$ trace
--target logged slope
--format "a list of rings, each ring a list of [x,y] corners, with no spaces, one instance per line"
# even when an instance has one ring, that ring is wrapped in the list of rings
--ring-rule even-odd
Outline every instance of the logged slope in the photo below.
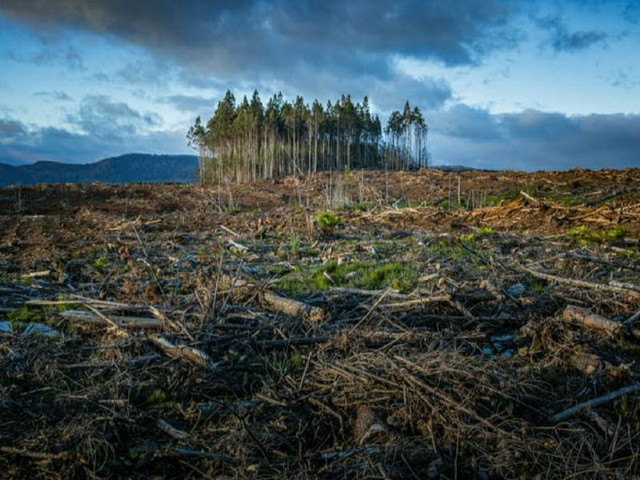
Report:
[[[147,182],[195,182],[198,162],[197,157],[189,155],[166,155],[128,154],[122,156],[105,159],[95,163],[87,164],[69,164],[45,161],[23,166],[11,166],[0,163],[0,185],[47,183],[88,183],[93,182],[116,183]]]
[[[622,171],[508,172],[372,171],[322,174],[249,184],[196,188],[190,185],[46,185],[0,188],[0,470],[6,479],[110,478],[133,477],[140,479],[200,477],[240,478],[389,479],[637,479],[640,472],[640,322],[640,169]]]

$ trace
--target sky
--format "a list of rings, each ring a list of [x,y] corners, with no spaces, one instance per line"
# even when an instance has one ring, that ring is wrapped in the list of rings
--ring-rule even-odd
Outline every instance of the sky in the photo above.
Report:
[[[429,147],[434,164],[520,170],[640,167],[640,0],[511,1],[507,0],[282,0],[278,1],[230,0],[0,0],[0,162],[20,163],[40,160],[85,163],[125,153],[191,153],[185,135],[197,115],[208,119],[228,88],[240,98],[258,88],[263,100],[280,90],[290,100],[300,93],[307,101],[335,99],[345,92],[358,99],[367,94],[373,109],[385,121],[391,110],[401,109],[405,99],[421,108],[429,126]]]

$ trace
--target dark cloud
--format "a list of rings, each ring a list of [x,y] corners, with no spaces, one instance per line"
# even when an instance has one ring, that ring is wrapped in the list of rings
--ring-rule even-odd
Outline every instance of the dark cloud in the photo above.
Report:
[[[558,17],[548,17],[538,20],[539,26],[550,33],[550,37],[547,44],[554,52],[574,52],[584,50],[596,44],[604,44],[609,37],[606,32],[595,30],[585,30],[570,32],[562,20]]]
[[[436,59],[448,64],[471,64],[487,52],[513,42],[516,37],[508,24],[518,2],[503,0],[452,0],[444,3],[418,0],[326,0],[322,2],[307,0],[284,0],[276,2],[249,0],[206,2],[195,0],[176,2],[169,0],[150,2],[122,0],[81,0],[37,1],[4,0],[0,8],[7,16],[54,30],[58,27],[89,30],[144,47],[164,58],[169,58],[189,67],[216,72],[217,77],[232,76],[240,72],[262,72],[283,69],[280,75],[294,74],[302,68],[321,69],[329,65],[334,69],[360,73],[389,71],[386,57],[397,54],[412,55]]]
[[[62,91],[40,91],[34,93],[34,96],[57,101],[61,101],[65,102],[73,100],[68,94]]]
[[[610,114],[596,114],[576,116],[528,110],[520,113],[492,115],[483,110],[460,105],[450,110],[433,115],[428,119],[433,127],[431,143],[433,156],[436,163],[461,164],[490,169],[561,170],[578,166],[592,168],[622,168],[638,166],[640,161],[640,115]]]
[[[483,109],[470,107],[463,104],[458,104],[448,110],[434,113],[428,117],[429,122],[437,132],[448,137],[483,142],[495,141],[501,138],[501,134],[496,118],[487,111]]]
[[[8,144],[16,139],[20,139],[24,138],[27,134],[27,130],[25,125],[18,121],[11,119],[0,119],[0,145]]]

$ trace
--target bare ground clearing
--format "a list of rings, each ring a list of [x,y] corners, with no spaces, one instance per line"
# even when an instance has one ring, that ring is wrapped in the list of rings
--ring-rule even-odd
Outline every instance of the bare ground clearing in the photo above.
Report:
[[[640,478],[640,169],[619,171],[546,173],[478,172],[354,172],[210,189],[181,185],[62,185],[0,188],[0,469],[7,478],[480,478]]]

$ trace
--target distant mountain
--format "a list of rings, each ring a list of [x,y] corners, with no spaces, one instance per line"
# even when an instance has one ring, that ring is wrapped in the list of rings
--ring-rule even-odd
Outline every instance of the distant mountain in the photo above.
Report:
[[[35,163],[31,161],[12,159],[1,159],[0,157],[0,164],[3,164],[13,166],[21,166],[30,164]]]
[[[40,183],[89,183],[93,182],[114,183],[150,182],[154,183],[167,182],[194,182],[197,176],[198,158],[192,155],[162,155],[140,154],[128,154],[106,159],[91,164],[72,164],[44,161],[28,165],[12,166],[0,163],[0,186],[16,184],[26,185]]]
[[[430,168],[437,170],[448,172],[456,172],[477,171],[491,172],[495,170],[480,169],[472,167],[461,165],[434,165]]]

